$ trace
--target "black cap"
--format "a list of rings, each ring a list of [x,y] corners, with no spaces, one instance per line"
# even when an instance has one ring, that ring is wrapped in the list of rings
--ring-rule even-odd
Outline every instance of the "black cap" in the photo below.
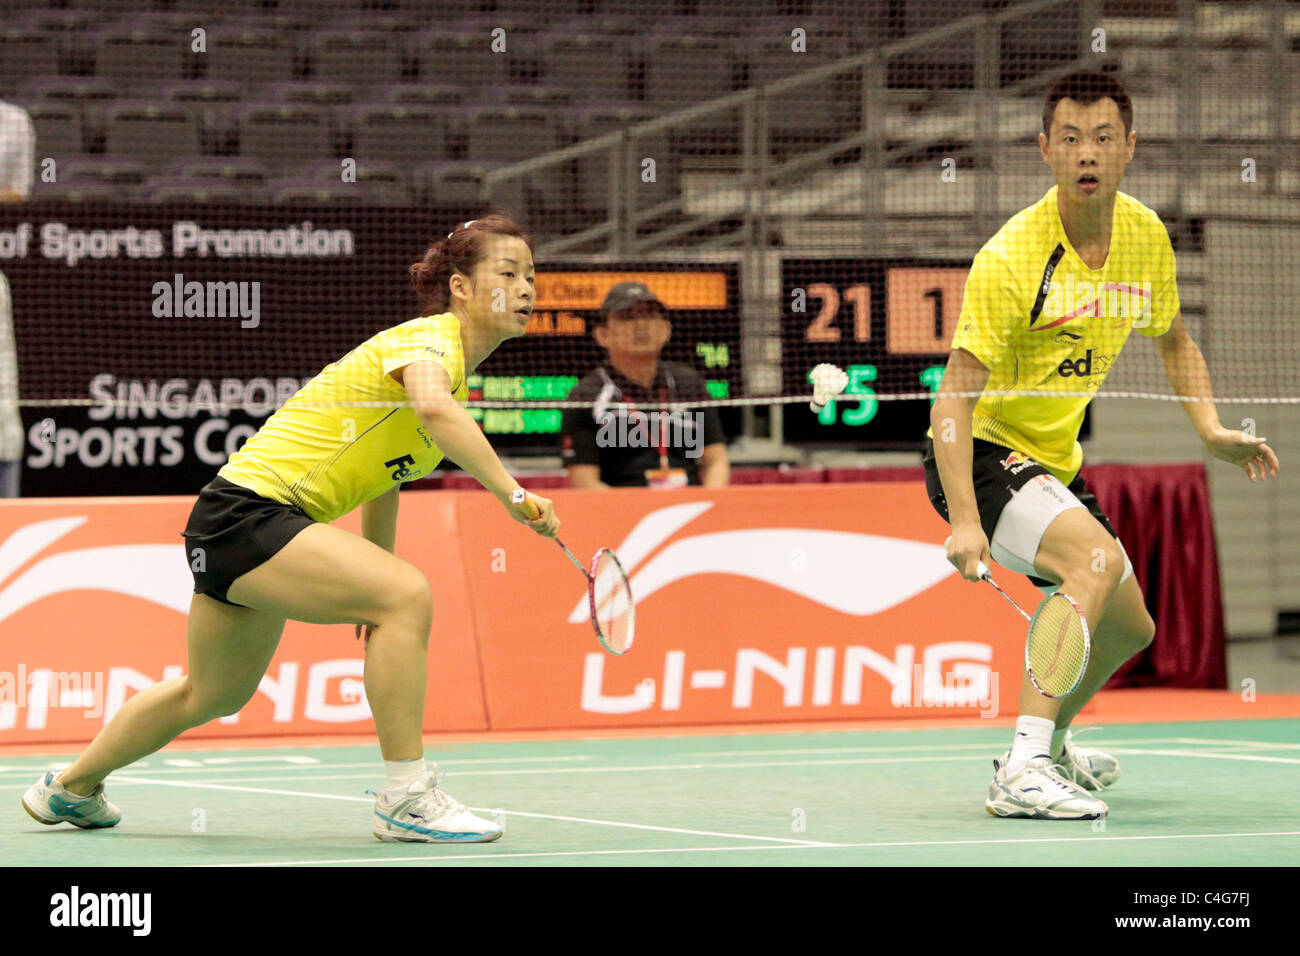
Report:
[[[653,303],[666,313],[667,309],[663,302],[643,283],[633,281],[617,283],[608,292],[600,308],[602,320],[607,319],[610,314],[624,311],[642,303]]]

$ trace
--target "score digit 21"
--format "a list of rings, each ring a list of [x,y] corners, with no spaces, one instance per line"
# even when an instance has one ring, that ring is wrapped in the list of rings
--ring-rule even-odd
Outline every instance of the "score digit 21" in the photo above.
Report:
[[[843,398],[856,397],[857,405],[829,403],[816,417],[820,425],[863,426],[875,419],[879,406],[878,394],[936,391],[943,374],[943,365],[935,362],[945,355],[958,321],[967,267],[890,265],[880,260],[865,260],[837,270],[846,283],[810,282],[806,285],[806,304],[797,300],[803,289],[794,289],[793,313],[810,313],[798,337],[806,344],[794,347],[805,355],[804,377],[818,361],[833,361],[843,366],[850,377]]]

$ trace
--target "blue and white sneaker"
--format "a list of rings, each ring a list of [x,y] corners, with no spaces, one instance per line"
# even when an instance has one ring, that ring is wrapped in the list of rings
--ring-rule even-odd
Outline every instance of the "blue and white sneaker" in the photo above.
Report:
[[[1066,731],[1061,757],[1057,762],[1062,777],[1090,791],[1100,791],[1113,785],[1120,777],[1120,766],[1117,760],[1108,754],[1094,749],[1079,747],[1073,744],[1071,731]],[[1081,734],[1089,730],[1100,729],[1099,727],[1089,727],[1079,733]]]
[[[496,841],[505,832],[501,825],[475,815],[439,788],[440,777],[435,763],[428,778],[411,784],[406,791],[365,791],[375,797],[373,834],[378,840],[389,842],[466,843]]]
[[[1037,819],[1098,819],[1108,815],[1108,806],[1075,784],[1063,778],[1048,756],[1030,759],[1015,777],[1008,776],[1005,761],[994,759],[995,777],[989,789],[985,807],[991,815],[1002,817],[1021,817]]]
[[[43,775],[22,797],[22,804],[27,813],[39,822],[46,825],[55,825],[62,822],[68,822],[80,828],[102,828],[116,826],[121,820],[120,810],[106,799],[102,781],[88,796],[78,796],[69,792],[57,778],[57,774],[52,771]]]

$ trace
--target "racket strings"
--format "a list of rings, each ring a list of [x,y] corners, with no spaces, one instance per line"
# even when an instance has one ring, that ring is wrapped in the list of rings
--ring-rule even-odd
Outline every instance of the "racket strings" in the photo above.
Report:
[[[629,583],[613,552],[603,551],[596,560],[592,583],[593,617],[600,639],[611,652],[618,654],[624,653],[631,647],[634,631],[634,610]]]
[[[1080,680],[1087,661],[1087,638],[1084,623],[1070,601],[1059,595],[1053,595],[1045,600],[1035,615],[1030,628],[1027,652],[1028,662],[1032,677],[1043,691],[1053,696],[1063,696],[1073,690]]]

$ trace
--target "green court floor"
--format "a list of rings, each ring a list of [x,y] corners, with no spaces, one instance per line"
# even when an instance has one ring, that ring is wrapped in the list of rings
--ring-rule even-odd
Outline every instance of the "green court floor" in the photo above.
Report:
[[[1086,735],[1079,743],[1103,747],[1121,760],[1123,779],[1104,795],[1112,811],[1104,822],[1058,822],[994,819],[982,806],[993,763],[1009,742],[1010,728],[795,733],[461,744],[428,748],[447,773],[443,788],[478,812],[505,814],[506,834],[496,844],[432,846],[379,843],[369,833],[372,801],[363,791],[383,783],[377,746],[161,752],[109,778],[108,793],[125,815],[119,827],[95,832],[39,825],[24,812],[18,799],[41,771],[70,761],[70,755],[0,757],[0,855],[7,864],[60,866],[299,865],[1042,865],[1045,852],[1054,865],[1294,865],[1300,854],[1300,720],[1112,725]]]

